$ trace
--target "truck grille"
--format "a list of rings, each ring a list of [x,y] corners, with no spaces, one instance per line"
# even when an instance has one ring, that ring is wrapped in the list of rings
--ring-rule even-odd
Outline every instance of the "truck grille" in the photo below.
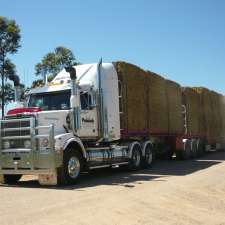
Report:
[[[5,122],[1,122],[1,135],[2,137],[9,136],[19,136],[30,135],[30,130],[23,130],[23,128],[30,128],[30,121],[19,121],[11,122],[3,121]],[[21,128],[17,130],[9,130],[14,128]]]
[[[0,124],[1,126],[1,133],[0,131],[1,137],[1,141],[2,143],[1,148],[4,149],[4,143],[5,141],[9,142],[10,146],[9,148],[11,149],[18,148],[24,148],[24,141],[26,140],[30,140],[31,130],[31,124],[32,118],[23,118],[19,119],[11,119],[1,120]]]

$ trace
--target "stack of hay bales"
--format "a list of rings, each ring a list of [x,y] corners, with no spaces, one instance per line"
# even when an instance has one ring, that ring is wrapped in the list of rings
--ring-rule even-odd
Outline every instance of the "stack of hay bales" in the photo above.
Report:
[[[221,127],[220,136],[222,141],[225,142],[225,96],[221,95],[219,97],[220,101],[219,99],[220,105],[221,121]]]
[[[168,132],[168,109],[166,93],[166,80],[162,77],[158,75],[155,73],[148,71],[147,81],[149,90],[148,95],[148,105],[149,123],[148,121],[149,132],[153,134],[167,134]]]
[[[213,118],[214,124],[212,128],[215,138],[216,142],[219,143],[223,140],[225,139],[225,107],[224,96],[220,94],[213,91],[212,92],[212,98],[211,103],[213,111]]]
[[[182,87],[182,100],[184,105],[186,106],[187,132],[188,135],[199,135],[200,133],[200,126],[202,113],[201,112],[201,102],[200,95],[192,88],[188,87],[184,87],[183,89]]]
[[[203,122],[202,125],[203,125],[200,129],[201,134],[204,135],[210,140],[214,138],[213,128],[214,126],[214,119],[212,105],[212,94],[210,90],[206,88],[202,87],[197,87],[199,88],[195,88],[195,89],[200,96],[201,101],[201,105],[200,106],[202,109]]]
[[[128,63],[119,61],[114,63],[118,76],[119,81],[121,85],[122,93],[122,109],[123,113],[120,115],[121,121],[121,127],[122,131],[136,132],[139,133],[145,131],[151,134],[168,134],[168,109],[166,87],[166,80],[160,76],[152,72],[148,71],[147,72],[136,66]],[[175,121],[175,118],[171,119]],[[173,117],[171,114],[171,118]]]
[[[215,141],[218,142],[219,142],[221,133],[220,133],[222,128],[221,123],[222,119],[221,116],[220,105],[219,94],[213,91],[211,91],[211,100],[212,114],[212,118],[213,122],[211,128],[211,134]]]
[[[166,80],[166,92],[168,108],[168,128],[169,134],[182,134],[184,130],[184,125],[182,113],[182,94],[180,85],[175,82],[168,80]]]
[[[225,143],[225,96],[224,96],[220,94],[220,104],[221,120],[221,129],[220,136],[223,143]]]
[[[209,140],[219,141],[223,138],[225,141],[225,97],[215,92],[202,87],[194,88],[185,87],[181,89],[180,85],[172,81],[164,79],[164,78],[157,74],[149,71],[145,71],[134,65],[124,62],[118,61],[120,62],[113,62],[118,75],[122,97],[120,101],[122,112],[120,116],[121,122],[121,129],[126,133],[141,134],[142,131],[146,134],[181,134],[184,132],[184,128],[182,112],[182,104],[186,105],[187,115],[187,130],[189,135],[200,135],[204,136]]]
[[[147,113],[148,108],[146,103],[148,102],[147,97],[148,87],[146,81],[146,72],[140,68],[134,65],[124,62],[119,61],[114,63],[114,65],[118,74],[118,78],[121,84],[122,94],[122,109],[123,113],[121,115],[121,129],[126,130],[131,132],[148,130],[148,111]]]
[[[218,133],[219,133],[220,140],[225,141],[225,97],[223,95],[219,94],[218,95],[219,112],[220,118],[219,125],[219,129]]]

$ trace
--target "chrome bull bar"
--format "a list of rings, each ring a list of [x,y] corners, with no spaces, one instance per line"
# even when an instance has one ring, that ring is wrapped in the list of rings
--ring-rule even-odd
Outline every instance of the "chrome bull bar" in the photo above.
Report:
[[[53,124],[46,126],[35,126],[35,120],[34,116],[29,118],[11,119],[4,120],[0,120],[0,174],[45,174],[56,170],[56,164],[54,142],[54,126]],[[16,141],[22,143],[23,140],[29,140],[31,144],[30,143],[30,148],[20,147],[22,146],[16,146],[5,148],[3,141]],[[48,144],[45,148],[40,144],[43,139],[48,139]],[[9,132],[16,132],[15,135],[6,135],[11,133]],[[26,126],[22,127],[22,123],[25,123]],[[24,131],[28,132],[24,135],[22,134]],[[14,127],[15,123],[18,126]],[[18,135],[18,133],[22,135]],[[29,126],[26,125],[29,124]]]

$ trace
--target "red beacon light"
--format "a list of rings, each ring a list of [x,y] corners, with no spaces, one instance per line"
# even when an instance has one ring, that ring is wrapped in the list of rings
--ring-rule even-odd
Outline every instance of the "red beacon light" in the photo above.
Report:
[[[42,109],[38,107],[25,107],[21,108],[18,108],[12,109],[7,112],[7,115],[14,115],[19,114],[26,113],[30,114],[28,113],[33,113],[42,111]]]

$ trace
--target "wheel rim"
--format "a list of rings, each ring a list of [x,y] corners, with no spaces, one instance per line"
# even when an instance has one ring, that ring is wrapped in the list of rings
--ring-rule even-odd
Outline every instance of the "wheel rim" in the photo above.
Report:
[[[153,158],[152,152],[149,147],[148,149],[147,147],[146,151],[145,158],[147,164],[150,165],[151,165]]]
[[[80,173],[80,163],[78,158],[74,156],[70,158],[68,162],[68,173],[71,178],[74,179],[78,177]]]
[[[141,156],[139,151],[138,150],[134,150],[133,156],[133,160],[135,167],[138,167],[140,164],[141,160]]]

